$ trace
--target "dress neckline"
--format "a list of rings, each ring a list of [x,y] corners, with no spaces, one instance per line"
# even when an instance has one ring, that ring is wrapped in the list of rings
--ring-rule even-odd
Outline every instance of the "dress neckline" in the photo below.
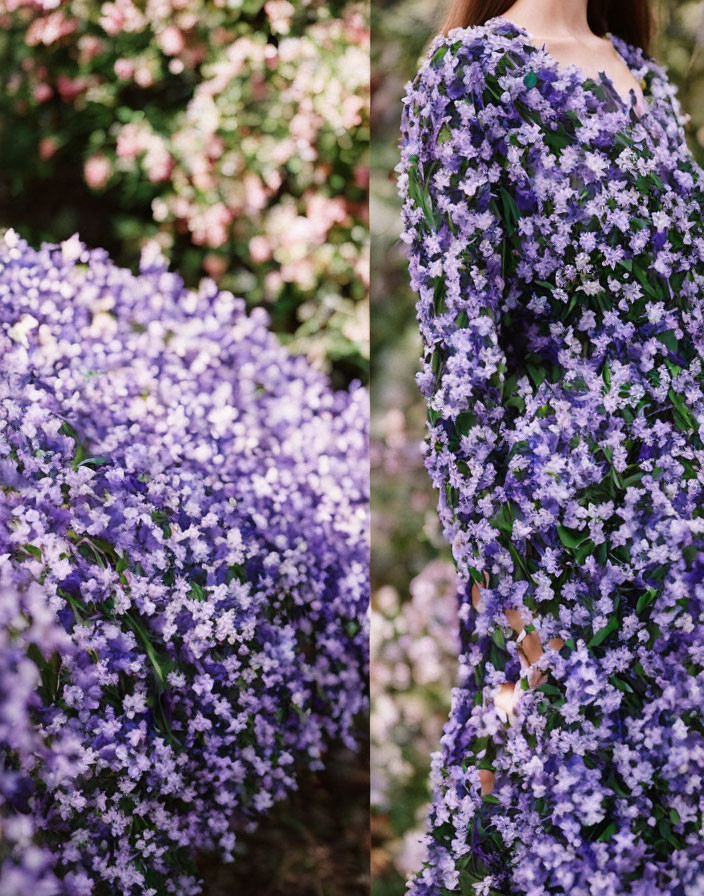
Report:
[[[645,107],[642,112],[637,111],[638,97],[634,87],[630,88],[628,101],[616,87],[611,77],[602,69],[597,75],[602,84],[612,95],[623,111],[633,116],[636,121],[641,122],[651,114],[654,104],[653,98],[647,85],[632,64],[628,56],[624,54],[623,49],[627,49],[627,45],[622,39],[610,32],[606,32],[606,36],[633,77],[643,84],[642,90]],[[517,24],[503,15],[498,15],[487,20],[484,25],[498,24],[509,27],[522,36],[531,52],[542,53],[554,72],[577,77],[580,81],[580,86],[585,90],[590,90],[590,85],[599,83],[594,77],[589,75],[576,63],[564,64],[558,61],[547,48],[544,42],[539,44],[538,39],[523,26]]]

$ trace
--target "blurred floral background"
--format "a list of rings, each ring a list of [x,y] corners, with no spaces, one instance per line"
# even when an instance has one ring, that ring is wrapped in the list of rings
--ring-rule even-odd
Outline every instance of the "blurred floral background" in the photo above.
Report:
[[[373,602],[372,635],[372,875],[374,896],[402,896],[407,875],[418,869],[424,857],[419,842],[424,830],[431,752],[438,749],[442,726],[447,716],[457,657],[456,606],[452,564],[438,528],[435,512],[436,499],[422,463],[421,444],[424,437],[425,406],[420,402],[414,379],[420,353],[413,297],[398,236],[400,225],[393,170],[396,163],[401,100],[405,83],[412,77],[426,45],[439,26],[446,8],[428,0],[374,0],[372,7],[372,128],[371,191],[372,251],[372,483],[373,487],[372,572]],[[700,164],[704,165],[704,2],[700,0],[655,0],[658,29],[653,54],[665,64],[678,86],[683,107],[692,116],[687,139]]]
[[[207,276],[253,305],[265,307],[281,340],[328,374],[337,388],[368,376],[369,5],[345,0],[0,0],[0,231],[11,226],[34,245],[62,240],[77,232],[89,246],[106,248],[116,263],[136,270],[143,249],[158,247],[190,286]],[[277,807],[259,830],[252,833],[233,867],[201,857],[210,896],[253,892],[265,896],[361,896],[369,887],[367,722],[359,719],[359,752],[333,745],[324,772],[303,774],[299,792]]]
[[[87,244],[108,249],[117,263],[135,267],[145,242],[156,241],[190,285],[206,274],[253,304],[265,304],[281,337],[329,371],[340,385],[367,374],[368,202],[368,133],[369,35],[367,5],[353,0],[0,0],[0,226],[12,226],[34,244],[66,238],[78,230]]]

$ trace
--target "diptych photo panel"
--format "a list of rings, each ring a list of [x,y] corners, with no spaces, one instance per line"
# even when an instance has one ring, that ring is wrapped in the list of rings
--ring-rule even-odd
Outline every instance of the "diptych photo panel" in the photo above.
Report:
[[[0,1],[0,896],[704,896],[704,0],[65,0]]]
[[[372,877],[375,896],[498,896],[695,894],[704,888],[703,796],[704,488],[702,341],[703,77],[701,47],[704,7],[701,3],[577,0],[450,0],[444,5],[400,1],[372,4],[372,709]]]
[[[361,2],[262,0],[3,0],[0,4],[0,229],[0,895],[5,896],[225,896],[229,894],[359,894],[369,890],[368,739],[369,470],[368,465],[368,298],[369,9]]]

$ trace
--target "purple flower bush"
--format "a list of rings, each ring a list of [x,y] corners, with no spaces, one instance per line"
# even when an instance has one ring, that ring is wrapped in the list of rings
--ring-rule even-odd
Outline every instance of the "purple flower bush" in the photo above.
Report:
[[[621,96],[606,76],[591,81],[576,66],[562,67],[523,30],[500,18],[435,39],[405,99],[399,183],[411,273],[425,353],[418,381],[428,406],[427,467],[439,492],[439,514],[461,579],[462,670],[433,774],[435,795],[428,836],[429,860],[410,885],[413,896],[568,894],[572,896],[700,896],[704,891],[704,287],[704,175],[684,141],[685,116],[663,68],[641,51],[612,34],[610,39],[644,89],[645,111]],[[502,685],[520,682],[513,719],[494,699]],[[532,663],[525,662],[524,639],[533,631],[546,647]],[[493,792],[482,791],[480,769],[495,773]],[[522,620],[520,634],[507,619],[511,610]],[[546,680],[532,685],[537,670]]]
[[[3,763],[0,810],[3,894],[195,894],[201,891],[193,852],[214,849],[231,858],[237,830],[246,830],[293,787],[300,764],[319,768],[330,737],[354,745],[353,720],[366,706],[368,563],[366,393],[357,385],[338,393],[302,358],[289,355],[269,331],[264,311],[245,312],[244,302],[206,280],[197,292],[187,290],[159,256],[144,256],[139,276],[113,265],[104,251],[87,251],[77,238],[35,251],[9,230],[0,245],[0,544],[3,642],[0,717]]]

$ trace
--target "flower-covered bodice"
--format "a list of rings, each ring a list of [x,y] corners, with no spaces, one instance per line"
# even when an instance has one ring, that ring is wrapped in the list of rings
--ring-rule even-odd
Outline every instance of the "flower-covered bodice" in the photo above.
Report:
[[[439,492],[439,512],[464,588],[462,677],[436,766],[429,863],[412,887],[413,896],[463,893],[606,896],[704,893],[702,782],[704,778],[704,244],[704,174],[686,145],[684,115],[674,87],[656,60],[615,35],[608,36],[644,90],[645,111],[623,98],[605,74],[590,80],[577,66],[562,66],[523,29],[499,17],[435,38],[404,99],[399,189],[424,354],[418,381],[428,406],[427,467]],[[518,611],[527,632],[535,631],[544,645],[559,637],[564,647],[546,650],[537,663],[548,683],[530,688],[507,610]],[[513,728],[492,701],[498,686],[524,677]],[[491,800],[481,795],[477,768],[493,769],[497,783]],[[470,598],[472,583],[482,584],[479,607]]]
[[[693,475],[704,477],[699,426],[704,423],[702,382],[704,267],[704,196],[702,172],[684,141],[685,119],[673,86],[657,62],[612,34],[612,42],[641,83],[649,107],[641,115],[619,95],[605,74],[599,82],[587,79],[576,66],[560,66],[520,28],[498,16],[481,27],[457,30],[436,39],[406,98],[400,186],[404,200],[405,239],[411,246],[411,276],[419,295],[418,314],[427,352],[419,382],[449,448],[454,438],[461,451],[435,452],[428,460],[436,478],[457,489],[443,515],[448,525],[460,523],[482,487],[493,489],[493,497],[515,502],[524,536],[559,523],[579,531],[587,516],[569,503],[580,490],[611,475],[619,486],[644,472],[652,458],[665,452],[666,475],[681,476],[683,459]],[[464,526],[453,534],[456,557],[476,568],[463,553],[469,540]],[[449,350],[440,358],[435,348],[444,339]],[[492,538],[484,525],[479,538]]]

